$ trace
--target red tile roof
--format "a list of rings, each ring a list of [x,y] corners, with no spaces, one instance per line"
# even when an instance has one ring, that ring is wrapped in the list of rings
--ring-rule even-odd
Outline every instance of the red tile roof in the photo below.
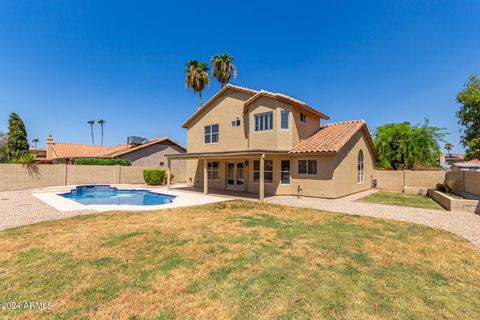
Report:
[[[374,155],[378,158],[373,141],[364,120],[356,120],[352,121],[333,123],[321,125],[320,129],[313,135],[297,144],[289,153],[291,154],[312,153],[336,153],[340,151],[354,135],[362,129],[364,129],[367,139],[373,151]]]
[[[49,143],[54,154],[53,158],[85,158],[89,157],[102,158],[112,158],[132,152],[158,143],[167,142],[167,141],[178,146],[183,149],[183,147],[171,139],[165,137],[161,138],[153,139],[141,145],[131,146],[126,144],[122,144],[115,146],[98,146],[82,144],[76,144],[56,142]]]

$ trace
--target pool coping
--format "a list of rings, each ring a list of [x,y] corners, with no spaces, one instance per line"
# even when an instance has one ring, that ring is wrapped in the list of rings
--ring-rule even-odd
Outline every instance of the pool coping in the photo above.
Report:
[[[174,196],[173,202],[167,204],[143,206],[127,205],[88,205],[82,204],[70,199],[60,196],[61,193],[69,192],[74,188],[82,185],[78,185],[55,187],[50,187],[31,191],[32,196],[61,212],[93,210],[98,212],[115,211],[144,211],[161,210],[200,205],[230,200],[229,198],[206,195],[181,191],[164,187],[151,187],[143,185],[108,184],[119,189],[140,190],[146,190],[151,192]]]

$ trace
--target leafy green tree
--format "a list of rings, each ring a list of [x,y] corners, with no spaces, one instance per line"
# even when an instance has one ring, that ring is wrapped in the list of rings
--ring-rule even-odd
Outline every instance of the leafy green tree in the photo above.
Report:
[[[200,101],[200,108],[202,105],[202,92],[206,86],[210,84],[210,79],[208,74],[209,68],[207,64],[196,60],[191,60],[186,63],[184,71],[186,75],[185,83],[187,87],[193,89],[194,93],[199,93]]]
[[[232,63],[234,59],[232,56],[227,53],[213,56],[211,60],[212,72],[212,78],[216,78],[221,84],[222,88],[229,82],[233,74],[234,79],[237,77],[237,72],[236,68]]]
[[[0,163],[3,163],[8,161],[7,142],[7,136],[4,132],[0,132]]]
[[[16,113],[12,113],[9,118],[9,130],[8,134],[7,145],[8,155],[10,160],[15,160],[22,157],[29,152],[29,147],[25,125],[21,119]]]
[[[104,125],[106,122],[105,120],[101,119],[102,120],[98,120],[97,123],[100,124],[101,128],[101,146],[103,146],[104,134]]]
[[[396,170],[438,166],[436,159],[440,154],[440,148],[439,143],[444,141],[445,134],[445,129],[430,126],[427,119],[424,124],[413,126],[408,122],[388,124],[378,127],[375,136],[375,143],[380,159],[380,166],[386,168],[392,168]]]
[[[86,122],[90,125],[91,132],[92,144],[95,145],[94,134],[93,125],[94,127],[95,122],[94,120],[90,120]]]
[[[466,159],[480,158],[480,81],[476,75],[472,75],[467,83],[465,84],[464,89],[459,92],[457,96],[456,101],[461,104],[460,110],[456,112],[459,124],[463,127],[463,134],[461,138],[462,145],[466,148]]]

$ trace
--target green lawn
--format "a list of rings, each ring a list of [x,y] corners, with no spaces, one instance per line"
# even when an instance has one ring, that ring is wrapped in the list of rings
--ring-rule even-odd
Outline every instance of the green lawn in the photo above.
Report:
[[[399,193],[391,192],[385,192],[379,191],[363,198],[359,199],[359,201],[364,202],[384,204],[403,206],[432,209],[444,210],[439,204],[432,199],[426,196]]]
[[[43,319],[478,319],[480,315],[480,249],[463,239],[450,233],[414,224],[242,201],[232,201],[204,206],[145,213],[117,213],[83,216],[8,230],[0,233],[0,301],[40,301],[53,303],[53,309],[48,311],[0,310],[0,318]]]

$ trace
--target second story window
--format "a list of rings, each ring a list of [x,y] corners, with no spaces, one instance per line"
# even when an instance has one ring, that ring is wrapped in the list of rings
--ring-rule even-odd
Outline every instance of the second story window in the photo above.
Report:
[[[214,124],[212,125],[208,125],[204,127],[204,143],[207,144],[218,143],[219,139],[219,126],[218,124]]]
[[[304,123],[308,122],[307,121],[307,118],[306,114],[302,113],[300,113],[300,121]]]
[[[273,112],[269,112],[265,113],[257,114],[253,117],[255,117],[255,131],[268,131],[273,129]]]
[[[289,116],[290,112],[287,110],[282,110],[281,113],[281,129],[289,129]]]

